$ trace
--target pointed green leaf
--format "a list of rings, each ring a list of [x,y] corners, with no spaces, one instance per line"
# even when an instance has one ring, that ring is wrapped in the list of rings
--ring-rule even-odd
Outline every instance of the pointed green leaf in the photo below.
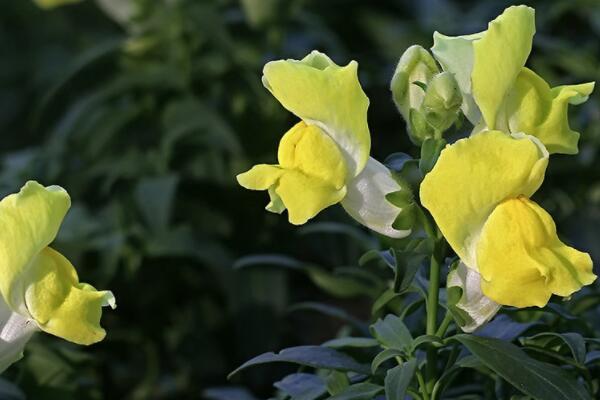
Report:
[[[405,398],[406,392],[415,374],[417,366],[417,359],[412,359],[388,371],[385,378],[385,388],[386,400],[404,400]]]
[[[536,398],[547,400],[590,400],[591,396],[580,383],[565,371],[554,365],[538,361],[530,357],[518,347],[510,343],[496,339],[479,337],[471,335],[462,334],[454,336],[453,340],[460,341],[476,357],[484,364],[522,392]]]

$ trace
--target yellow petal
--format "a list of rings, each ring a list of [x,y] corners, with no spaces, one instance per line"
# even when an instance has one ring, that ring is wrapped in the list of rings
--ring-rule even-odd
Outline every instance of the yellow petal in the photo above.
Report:
[[[535,14],[532,8],[524,6],[511,6],[489,24],[487,30],[475,34],[452,37],[443,35],[437,32],[434,35],[434,44],[432,51],[444,70],[454,74],[463,96],[462,111],[473,125],[479,125],[482,114],[485,124],[490,129],[506,130],[507,126],[501,115],[505,99],[512,87],[531,50],[532,41],[535,30]]]
[[[300,225],[305,223],[326,208],[341,201],[344,197],[346,193],[346,189],[344,185],[339,189],[325,181],[302,173],[296,170],[287,170],[280,179],[278,185],[274,188],[288,211],[289,222],[295,225]]]
[[[339,189],[343,186],[346,179],[346,164],[336,143],[319,128],[314,125],[308,125],[303,122],[299,122],[282,137],[280,144],[278,154],[279,164],[285,169],[295,169],[309,176],[322,180]]]
[[[275,184],[283,173],[283,169],[276,165],[259,164],[254,166],[249,170],[236,176],[239,184],[246,189],[255,190],[266,190]]]
[[[280,60],[267,63],[263,71],[263,83],[281,103],[284,107],[308,123],[317,125],[332,138],[342,151],[351,176],[356,176],[365,167],[370,151],[370,135],[367,122],[367,112],[369,101],[362,89],[358,80],[357,71],[358,64],[354,61],[343,67],[338,66],[322,53],[313,52],[302,60]]]
[[[542,78],[527,68],[523,68],[517,79],[514,87],[507,99],[507,115],[509,119],[509,127],[512,132],[525,132],[530,135],[536,136],[547,148],[550,153],[577,154],[579,133],[570,129],[567,114],[569,104],[580,104],[586,100],[593,90],[594,83],[560,86],[552,89]]]
[[[499,131],[488,131],[460,140],[444,149],[432,171],[423,180],[420,190],[420,197],[423,205],[429,210],[448,242],[467,266],[476,270],[475,245],[484,223],[496,206],[506,199],[523,195],[529,197],[538,189],[543,180],[548,160],[548,156],[543,147],[538,146],[537,139],[529,136],[513,137]]]
[[[505,129],[504,122],[497,121],[507,95],[513,86],[530,53],[535,29],[535,13],[532,8],[524,6],[513,6],[508,8],[497,18],[489,23],[488,29],[480,39],[473,42],[474,59],[471,79],[474,98],[489,129]]]
[[[113,294],[106,291],[98,291],[88,284],[79,283],[76,271],[70,262],[63,255],[48,247],[38,254],[32,262],[30,276],[31,281],[26,292],[26,303],[30,314],[36,321],[41,330],[78,344],[88,345],[102,340],[105,336],[105,330],[100,327],[100,320],[103,306],[110,305],[115,308]]]
[[[534,202],[524,197],[519,197],[506,200],[495,209],[485,224],[477,248],[477,261],[482,279],[482,289],[484,294],[500,304],[518,307],[539,306],[544,307],[552,294],[566,297],[577,291],[583,286],[592,283],[596,278],[592,271],[592,261],[589,255],[568,246],[561,242],[557,236],[555,225],[550,215]]]
[[[339,148],[330,136],[326,134],[317,126],[299,122],[285,134],[281,140],[278,153],[279,165],[258,165],[237,177],[240,184],[248,189],[259,190],[269,190],[271,201],[266,207],[268,211],[280,213],[287,208],[290,222],[294,224],[302,224],[325,208],[342,200],[346,193],[345,183],[348,176],[345,160]]]
[[[9,195],[0,201],[0,291],[10,308],[24,315],[28,314],[24,302],[24,294],[29,282],[27,278],[28,270],[32,259],[53,241],[65,215],[70,206],[70,198],[65,190],[57,186],[44,187],[36,182],[28,181],[18,194]]]

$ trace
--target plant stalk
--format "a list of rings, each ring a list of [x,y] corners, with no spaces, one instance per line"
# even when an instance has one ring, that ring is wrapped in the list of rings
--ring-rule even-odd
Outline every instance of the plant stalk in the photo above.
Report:
[[[437,316],[439,295],[440,277],[440,262],[438,258],[438,249],[436,244],[430,263],[430,272],[427,305],[427,315],[426,334],[431,335],[436,335],[437,329]],[[436,366],[437,362],[437,349],[433,346],[430,345],[427,349],[426,356],[426,385],[428,393],[431,393],[437,379],[437,370]]]

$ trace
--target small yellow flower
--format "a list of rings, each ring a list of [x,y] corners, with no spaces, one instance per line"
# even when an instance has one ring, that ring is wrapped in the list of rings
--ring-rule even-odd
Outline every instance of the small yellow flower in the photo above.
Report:
[[[420,189],[422,203],[431,213],[448,242],[467,267],[480,274],[482,293],[499,304],[518,307],[545,306],[552,294],[566,297],[596,280],[589,255],[567,246],[557,237],[555,224],[549,214],[530,198],[542,183],[548,161],[548,152],[536,137],[525,135],[510,135],[497,131],[487,131],[459,141],[443,150],[435,167],[425,178]]]
[[[260,164],[237,176],[238,182],[245,188],[255,190],[268,190],[271,200],[267,207],[268,211],[280,213],[287,209],[290,223],[298,225],[305,223],[324,209],[339,202],[353,218],[376,232],[392,237],[404,237],[410,233],[410,227],[400,227],[394,224],[404,209],[389,202],[385,196],[391,193],[410,190],[400,186],[386,167],[369,156],[370,148],[370,136],[367,120],[368,99],[362,90],[357,75],[357,63],[353,61],[341,68],[324,54],[314,51],[301,60],[282,60],[270,62],[264,66],[263,84],[279,101],[284,107],[302,119],[284,135],[280,142],[278,153],[278,164]]]
[[[0,321],[3,326],[1,338],[8,347],[0,345],[0,371],[4,369],[19,358],[28,339],[38,329],[75,343],[87,345],[103,340],[106,333],[100,326],[101,308],[108,305],[115,307],[114,297],[110,291],[97,291],[90,284],[80,283],[73,265],[62,255],[48,246],[54,239],[65,215],[70,206],[70,198],[66,191],[58,186],[44,187],[36,182],[30,181],[18,193],[7,196],[0,203]]]

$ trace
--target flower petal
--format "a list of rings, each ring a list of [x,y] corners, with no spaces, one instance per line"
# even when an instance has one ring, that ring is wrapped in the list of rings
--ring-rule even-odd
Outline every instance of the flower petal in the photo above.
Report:
[[[434,45],[431,50],[442,67],[444,71],[451,72],[454,76],[460,88],[463,98],[463,102],[461,108],[464,114],[471,123],[475,125],[481,120],[481,114],[473,97],[471,78],[474,57],[473,52],[473,40],[480,38],[483,33],[452,37],[435,32],[433,37],[434,39]]]
[[[461,289],[462,293],[460,298],[454,305],[464,312],[468,318],[461,325],[461,329],[466,332],[472,332],[493,318],[502,306],[485,295],[484,295],[481,288],[481,275],[476,271],[468,267],[461,261],[457,267],[449,272],[447,280],[447,289],[456,287]]]
[[[25,291],[30,282],[30,269],[32,259],[53,241],[65,215],[70,206],[70,198],[66,191],[58,186],[45,187],[34,181],[28,181],[18,194],[11,194],[0,201],[0,292],[11,309],[20,313],[25,316],[29,314],[25,304]]]
[[[70,262],[58,252],[46,246],[36,257],[32,263],[30,277],[32,281],[26,290],[26,303],[30,314],[35,320],[40,328],[44,331],[78,344],[88,345],[102,340],[106,333],[100,326],[101,308],[108,305],[115,309],[114,297],[110,291],[98,291],[88,284],[79,283],[76,271]]]
[[[282,137],[280,144],[278,154],[279,164],[285,169],[294,169],[299,171],[306,175],[317,178],[332,185],[338,189],[344,185],[347,177],[347,167],[339,147],[336,144],[329,136],[318,127],[314,125],[308,125],[303,122],[299,122]]]
[[[0,296],[0,373],[4,372],[10,365],[22,358],[24,348],[34,333],[39,330],[37,324],[32,320],[12,311]]]
[[[279,165],[258,165],[237,177],[239,183],[246,188],[256,190],[269,190],[270,202],[266,207],[268,211],[280,213],[287,209],[290,222],[297,225],[304,223],[325,208],[341,201],[346,194],[345,182],[348,177],[345,160],[339,148],[332,138],[315,125],[308,125],[304,122],[299,122],[284,135],[281,140],[278,153]]]
[[[403,210],[387,200],[386,195],[396,192],[410,190],[400,186],[386,167],[375,159],[369,158],[366,168],[352,181],[347,184],[347,195],[341,203],[345,210],[360,223],[372,230],[388,237],[401,238],[409,235],[412,230],[396,229],[392,226]]]
[[[295,225],[300,225],[305,223],[324,209],[341,201],[346,194],[346,187],[336,188],[327,182],[294,170],[288,170],[281,177],[275,190],[288,211],[289,222]]]
[[[525,132],[530,135],[536,136],[547,148],[550,153],[577,154],[579,133],[569,129],[568,114],[568,104],[580,104],[585,102],[594,89],[594,83],[560,86],[552,89],[542,78],[527,68],[523,68],[517,79],[514,87],[507,99],[507,112],[510,130],[514,132]]]
[[[524,197],[509,199],[498,205],[488,219],[482,231],[480,241],[477,246],[477,259],[479,270],[483,279],[482,284],[483,293],[498,303],[518,307],[545,306],[552,294],[566,297],[579,290],[582,286],[590,284],[597,278],[592,271],[592,261],[589,255],[568,246],[561,242],[557,236],[554,222],[549,214],[534,202]]]
[[[354,61],[343,67],[338,66],[324,54],[314,51],[302,60],[280,60],[267,63],[263,71],[263,83],[280,102],[287,109],[308,123],[317,125],[333,139],[341,149],[346,161],[349,176],[355,177],[365,167],[370,151],[370,135],[367,122],[367,112],[369,101],[362,89],[358,80],[357,71],[358,64]]]
[[[533,37],[535,33],[535,12],[532,8],[525,6],[513,6],[508,8],[497,18],[489,24],[488,29],[480,39],[473,42],[474,58],[472,76],[473,94],[476,102],[489,129],[503,129],[504,125],[498,119],[500,111],[504,104],[505,99],[526,61],[531,51]]]
[[[237,181],[244,188],[252,190],[266,190],[275,184],[283,173],[283,169],[276,165],[261,164],[253,166],[250,170],[237,175]]]
[[[465,139],[460,140],[444,149],[432,171],[423,180],[420,190],[420,197],[423,205],[429,210],[448,242],[467,266],[476,270],[475,245],[485,221],[497,205],[506,199],[523,195],[529,197],[538,189],[542,182],[548,161],[548,154],[535,138],[523,135],[515,137],[496,131],[486,131]]]
[[[487,30],[476,34],[451,37],[435,33],[432,51],[444,70],[453,73],[463,94],[462,111],[473,125],[477,125],[482,114],[488,129],[505,129],[504,121],[497,121],[504,102],[505,98],[512,87],[531,50],[532,41],[535,30],[535,14],[532,8],[524,6],[513,6],[508,8],[498,17],[489,23]]]

